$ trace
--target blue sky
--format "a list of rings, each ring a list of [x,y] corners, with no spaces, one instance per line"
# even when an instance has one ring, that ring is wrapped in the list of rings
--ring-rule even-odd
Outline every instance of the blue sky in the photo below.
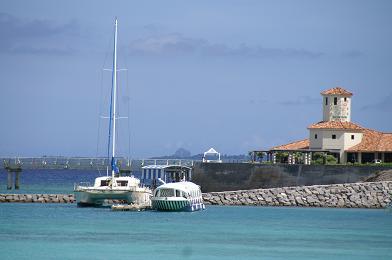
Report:
[[[62,1],[16,1],[0,2],[0,114],[2,122],[0,130],[0,156],[78,155],[87,156],[103,155],[105,151],[107,121],[98,118],[107,113],[106,103],[110,86],[110,73],[102,72],[102,68],[109,67],[114,16],[119,18],[119,65],[129,71],[120,73],[119,98],[120,114],[131,117],[119,123],[119,154],[128,155],[130,146],[131,156],[140,158],[173,153],[180,147],[190,150],[193,154],[200,153],[212,147],[225,154],[240,154],[256,149],[262,149],[308,137],[307,125],[322,120],[320,91],[340,85],[353,92],[352,120],[366,127],[392,133],[392,58],[392,3],[388,1]]]

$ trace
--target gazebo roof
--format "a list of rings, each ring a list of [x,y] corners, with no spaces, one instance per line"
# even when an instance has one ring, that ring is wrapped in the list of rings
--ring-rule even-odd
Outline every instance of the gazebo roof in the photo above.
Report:
[[[208,151],[204,152],[205,155],[210,154],[219,154],[214,148],[210,148]]]

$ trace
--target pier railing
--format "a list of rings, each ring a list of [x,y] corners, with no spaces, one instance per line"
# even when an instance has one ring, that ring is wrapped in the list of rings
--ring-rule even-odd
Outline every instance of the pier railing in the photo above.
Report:
[[[8,157],[0,158],[0,167],[7,169],[19,169],[17,168],[26,169],[70,169],[85,170],[94,169],[105,170],[110,164],[109,158],[97,157],[65,157],[46,156],[42,157]],[[194,160],[178,159],[132,159],[124,157],[116,157],[117,166],[122,170],[138,171],[143,166],[156,164],[194,166]]]
[[[88,170],[105,170],[109,166],[110,168],[110,160],[105,157],[75,157],[53,156],[44,156],[40,157],[0,157],[0,168],[9,170],[24,169],[65,169]],[[116,157],[117,166],[124,171],[140,171],[142,166],[153,165],[177,165],[193,167],[195,163],[201,163],[203,160],[179,159],[132,159],[125,157]],[[244,160],[223,160],[223,163],[244,163],[250,161]]]

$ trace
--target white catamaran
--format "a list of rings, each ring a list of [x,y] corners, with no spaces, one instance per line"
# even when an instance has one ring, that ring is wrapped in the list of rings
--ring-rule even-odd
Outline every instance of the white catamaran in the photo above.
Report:
[[[107,176],[96,178],[93,186],[87,185],[82,183],[74,186],[74,191],[78,205],[81,206],[98,206],[103,204],[105,200],[123,200],[128,203],[145,204],[150,204],[151,190],[147,187],[145,187],[140,184],[140,180],[132,176],[117,176],[119,172],[115,158],[116,154],[116,121],[118,118],[116,112],[117,88],[117,17],[115,20],[114,43],[113,57],[112,80],[111,100],[109,122],[109,140],[108,149],[111,149],[111,176],[109,175],[109,171],[107,167]]]

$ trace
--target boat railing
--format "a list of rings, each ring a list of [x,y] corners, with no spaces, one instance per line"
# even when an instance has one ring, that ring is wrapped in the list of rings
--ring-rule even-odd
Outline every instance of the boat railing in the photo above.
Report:
[[[74,190],[75,190],[81,187],[91,187],[90,182],[80,182],[78,183],[74,183]]]

